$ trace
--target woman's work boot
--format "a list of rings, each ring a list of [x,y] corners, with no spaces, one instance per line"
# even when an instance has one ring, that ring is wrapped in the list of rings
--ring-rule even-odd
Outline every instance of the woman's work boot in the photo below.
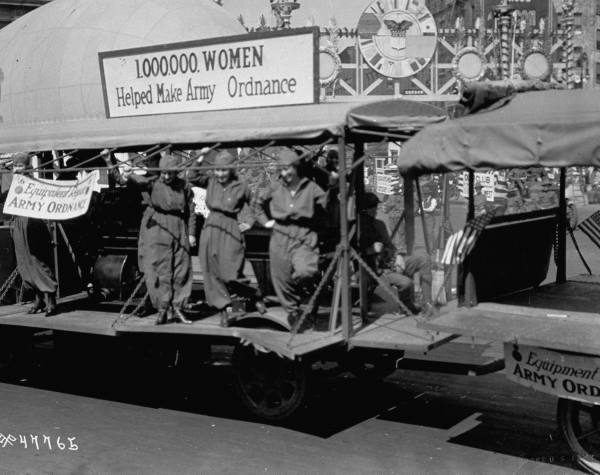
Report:
[[[262,315],[266,314],[267,312],[267,308],[265,303],[262,299],[255,301],[255,306],[257,311]]]
[[[220,311],[220,326],[223,327],[228,327],[232,324],[234,319],[233,314],[233,310],[231,306],[227,306]]]
[[[47,317],[55,315],[59,313],[57,308],[56,297],[55,293],[47,292],[45,294],[46,306],[46,310],[45,314]]]
[[[45,306],[43,298],[43,294],[39,293],[41,292],[36,292],[35,294],[34,301],[33,305],[30,307],[27,313],[30,314],[34,314],[44,310]]]
[[[155,325],[162,325],[167,323],[168,317],[168,313],[167,309],[160,309],[157,316],[156,320]]]
[[[180,308],[174,308],[173,313],[173,320],[182,323],[187,324],[191,324],[192,322],[191,320],[187,319],[185,315],[183,313]]]

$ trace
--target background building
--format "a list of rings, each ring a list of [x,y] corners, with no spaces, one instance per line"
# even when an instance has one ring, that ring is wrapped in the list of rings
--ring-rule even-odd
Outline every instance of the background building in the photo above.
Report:
[[[52,0],[24,0],[20,1],[17,0],[13,1],[0,1],[0,29],[21,16],[38,7],[47,3]]]

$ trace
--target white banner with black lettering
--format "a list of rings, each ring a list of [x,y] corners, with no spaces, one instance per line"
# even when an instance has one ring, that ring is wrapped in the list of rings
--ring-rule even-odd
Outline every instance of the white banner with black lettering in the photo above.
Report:
[[[600,405],[600,358],[589,356],[559,352],[541,348],[505,343],[504,347],[505,363],[505,370],[508,378],[522,385],[561,397],[573,399]]]
[[[3,212],[7,214],[52,220],[68,220],[85,214],[88,210],[92,194],[98,187],[99,172],[97,170],[85,175],[81,180],[57,181],[31,178],[23,175],[14,175],[4,206]]]
[[[319,97],[318,28],[304,28],[279,32],[252,34],[99,53],[107,116],[111,118],[172,113],[208,111],[316,103]]]

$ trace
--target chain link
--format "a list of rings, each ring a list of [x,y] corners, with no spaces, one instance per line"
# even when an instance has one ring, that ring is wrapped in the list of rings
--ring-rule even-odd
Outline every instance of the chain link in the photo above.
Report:
[[[140,302],[131,313],[127,314],[126,315],[125,311],[132,303],[137,294],[144,283],[144,278],[142,277],[138,283],[134,290],[129,297],[122,307],[119,313],[119,317],[113,322],[112,327],[114,327],[118,321],[126,322],[133,315],[143,306],[148,295],[148,291],[147,290]]]
[[[18,270],[14,269],[7,279],[2,285],[0,288],[0,303],[3,302],[5,297],[8,292],[12,288],[15,281],[19,276]]]

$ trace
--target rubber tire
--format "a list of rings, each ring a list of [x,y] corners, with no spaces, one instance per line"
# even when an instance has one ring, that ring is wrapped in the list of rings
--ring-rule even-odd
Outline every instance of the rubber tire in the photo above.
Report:
[[[290,360],[272,353],[260,353],[251,345],[237,344],[234,350],[233,357],[234,382],[236,391],[244,406],[255,416],[261,419],[272,421],[278,421],[288,418],[302,406],[307,392],[308,372],[310,367],[304,363]],[[288,376],[284,379],[277,380],[277,376]]]
[[[585,405],[575,400],[561,398],[558,402],[557,407],[557,418],[561,432],[572,451],[578,464],[590,473],[600,474],[600,453],[596,454],[590,453],[586,448],[582,446],[578,438],[581,428],[579,422],[581,412],[589,412],[580,410]],[[600,441],[600,406],[595,406],[592,418],[592,423],[599,428],[598,436]]]

